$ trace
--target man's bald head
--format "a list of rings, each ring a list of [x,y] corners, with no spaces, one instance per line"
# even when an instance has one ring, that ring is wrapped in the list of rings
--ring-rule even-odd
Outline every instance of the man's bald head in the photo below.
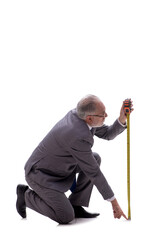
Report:
[[[78,113],[79,118],[83,119],[87,118],[85,117],[91,114],[94,114],[95,113],[97,108],[97,104],[101,102],[101,101],[97,96],[93,95],[88,95],[84,97],[78,102],[76,110],[77,110],[77,115]]]

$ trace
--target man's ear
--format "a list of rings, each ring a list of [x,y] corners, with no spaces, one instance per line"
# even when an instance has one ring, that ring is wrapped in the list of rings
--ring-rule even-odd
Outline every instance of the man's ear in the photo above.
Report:
[[[86,119],[86,121],[89,125],[92,124],[92,117],[91,116],[87,116]]]

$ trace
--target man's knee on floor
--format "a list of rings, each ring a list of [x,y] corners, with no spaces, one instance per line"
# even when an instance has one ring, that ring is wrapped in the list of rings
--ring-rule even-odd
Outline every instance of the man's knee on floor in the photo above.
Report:
[[[95,152],[93,152],[93,154],[99,166],[101,163],[101,158],[99,154]]]
[[[67,209],[65,210],[59,214],[58,219],[58,223],[63,224],[67,224],[71,222],[75,217],[74,210],[70,209],[69,210]]]

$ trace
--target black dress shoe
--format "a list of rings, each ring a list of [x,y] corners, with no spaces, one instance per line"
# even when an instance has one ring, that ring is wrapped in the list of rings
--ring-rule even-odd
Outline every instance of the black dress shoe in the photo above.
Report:
[[[83,207],[79,206],[73,206],[75,214],[75,218],[94,218],[100,215],[99,213],[88,213]]]
[[[26,218],[26,210],[25,197],[24,195],[26,191],[28,188],[29,187],[25,185],[21,185],[21,184],[17,186],[17,198],[16,207],[18,212],[21,216],[22,218]]]

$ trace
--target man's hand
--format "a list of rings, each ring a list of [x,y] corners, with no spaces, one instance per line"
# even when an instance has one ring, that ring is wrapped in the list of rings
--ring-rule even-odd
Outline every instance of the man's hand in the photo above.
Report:
[[[126,116],[124,108],[124,100],[120,111],[119,121],[123,124],[125,125],[126,123],[127,116]],[[134,109],[132,108],[133,106],[133,101],[131,101],[131,113]],[[131,100],[131,99],[130,98],[130,100]]]
[[[119,219],[123,216],[127,221],[128,219],[124,213],[123,212],[118,203],[116,199],[115,199],[111,202],[113,210],[114,218],[118,218]]]

